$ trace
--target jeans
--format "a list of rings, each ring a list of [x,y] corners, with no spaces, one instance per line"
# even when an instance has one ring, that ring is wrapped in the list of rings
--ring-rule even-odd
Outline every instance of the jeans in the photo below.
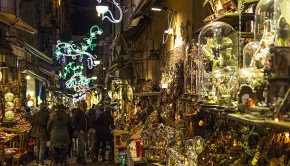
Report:
[[[96,145],[97,141],[96,136],[96,131],[94,129],[90,129],[89,133],[90,137],[90,154],[93,158],[95,155],[98,156],[98,153],[96,151]]]
[[[36,147],[37,145],[36,152],[36,164],[42,164],[43,166],[44,162],[44,157],[46,146],[46,140],[41,138],[36,138]]]
[[[78,131],[77,130],[78,145],[78,151],[77,158],[80,159],[85,159],[85,153],[84,155],[85,151],[85,145],[87,134],[85,131],[84,134],[82,134]]]

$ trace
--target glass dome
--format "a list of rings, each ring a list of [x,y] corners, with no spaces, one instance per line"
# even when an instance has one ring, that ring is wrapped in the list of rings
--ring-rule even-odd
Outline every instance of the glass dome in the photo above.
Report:
[[[255,13],[255,31],[254,33],[255,41],[259,41],[263,39],[267,40],[268,44],[270,45],[274,43],[275,22],[274,19],[274,0],[260,0],[258,4],[257,5]]]
[[[203,92],[202,96],[203,96],[205,106],[206,105],[217,104],[218,106],[225,107],[229,107],[233,106],[233,104],[232,100],[236,98],[235,94],[237,94],[237,92],[232,92],[234,91],[238,91],[236,87],[232,86],[234,81],[237,77],[236,70],[237,72],[237,68],[228,66],[219,70],[215,70],[206,75],[204,81]]]
[[[275,41],[275,45],[279,47],[290,47],[290,1],[288,0],[278,0],[276,1],[275,16],[276,28]]]
[[[222,86],[227,86],[222,79],[227,78],[228,76],[217,78],[216,76],[225,74],[226,75],[229,73],[222,73],[224,70],[221,69],[235,69],[238,65],[238,57],[237,36],[236,32],[233,27],[226,23],[222,22],[212,22],[205,26],[201,31],[199,35],[199,46],[198,53],[199,61],[198,68],[197,85],[198,89],[197,89],[199,97],[208,95],[209,103],[216,103],[219,99],[218,93],[221,89]],[[204,93],[207,92],[207,94]]]
[[[256,59],[254,59],[255,55],[255,53],[256,53],[259,46],[259,42],[251,42],[249,43],[244,47],[243,52],[243,68],[254,67],[255,65],[255,63]]]

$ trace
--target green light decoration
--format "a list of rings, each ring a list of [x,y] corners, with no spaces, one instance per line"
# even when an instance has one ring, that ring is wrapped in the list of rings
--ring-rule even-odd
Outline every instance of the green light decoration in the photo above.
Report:
[[[59,78],[62,79],[66,79],[68,74],[72,73],[73,74],[71,78],[67,81],[65,82],[66,88],[71,89],[73,88],[76,91],[80,91],[89,87],[89,84],[91,79],[84,76],[83,75],[83,71],[82,73],[83,68],[83,64],[75,66],[75,62],[71,62],[66,66],[64,67],[65,71],[63,75],[62,72],[59,72]]]
[[[73,41],[69,41],[68,43],[59,41],[58,39],[56,47],[57,51],[56,52],[55,51],[57,60],[58,60],[62,57],[63,58],[62,60],[63,64],[65,61],[65,57],[72,57],[73,61],[74,60],[79,56],[81,62],[84,55],[88,57],[88,68],[90,69],[94,68],[92,67],[97,65],[98,64],[94,64],[94,59],[98,58],[97,57],[96,55],[93,55],[86,50],[90,49],[92,52],[97,45],[98,44],[93,44],[93,41],[97,39],[96,35],[101,35],[103,32],[99,27],[95,25],[96,26],[91,27],[90,32],[90,36],[91,37],[82,39],[87,42],[85,43],[81,43],[81,47],[74,44]]]

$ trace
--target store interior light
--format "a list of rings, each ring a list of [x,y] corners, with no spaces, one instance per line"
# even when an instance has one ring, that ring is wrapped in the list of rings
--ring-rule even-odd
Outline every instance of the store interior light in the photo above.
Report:
[[[28,74],[26,77],[27,80],[31,79],[31,78]]]
[[[97,79],[97,76],[93,76],[92,79],[95,80]]]
[[[156,7],[152,7],[151,10],[154,11],[161,11],[163,9]]]
[[[163,83],[162,85],[162,89],[165,89],[169,86],[168,85],[167,83]]]

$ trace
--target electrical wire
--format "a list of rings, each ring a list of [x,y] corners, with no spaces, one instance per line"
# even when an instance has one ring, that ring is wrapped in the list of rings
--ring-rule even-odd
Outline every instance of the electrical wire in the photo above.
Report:
[[[171,20],[170,17],[170,13],[168,13],[168,30],[172,27],[171,26],[174,15],[172,13]],[[163,36],[162,44],[165,44],[167,42],[169,34],[169,31],[167,34],[167,36],[165,32],[164,31]],[[166,35],[166,38],[165,36]]]

